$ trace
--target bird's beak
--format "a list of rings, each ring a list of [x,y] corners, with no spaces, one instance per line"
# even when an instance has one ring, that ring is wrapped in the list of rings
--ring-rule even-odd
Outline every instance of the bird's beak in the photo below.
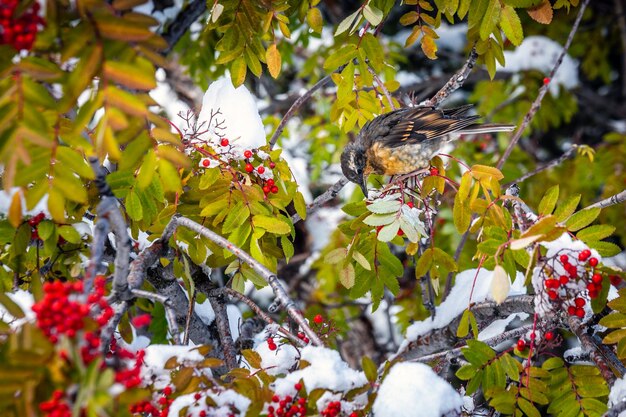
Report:
[[[368,197],[367,182],[367,177],[364,173],[359,184],[362,190],[365,197],[366,198]]]

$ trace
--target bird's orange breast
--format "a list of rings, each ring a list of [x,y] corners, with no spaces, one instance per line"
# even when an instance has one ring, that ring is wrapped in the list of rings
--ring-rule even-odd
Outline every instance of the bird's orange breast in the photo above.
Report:
[[[429,149],[422,149],[421,144],[410,145],[391,148],[383,146],[381,143],[374,143],[367,151],[367,161],[366,174],[373,173],[388,175],[400,175],[409,173],[428,166],[431,157],[431,153]]]

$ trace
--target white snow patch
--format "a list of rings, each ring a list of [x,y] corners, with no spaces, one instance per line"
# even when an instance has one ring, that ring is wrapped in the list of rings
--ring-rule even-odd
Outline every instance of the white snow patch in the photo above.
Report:
[[[392,368],[387,376],[383,381],[372,409],[373,413],[376,417],[439,417],[456,410],[460,410],[464,403],[462,397],[445,380],[440,377],[427,365],[419,363],[398,363]]]
[[[460,273],[456,276],[455,284],[446,300],[440,305],[436,309],[435,319],[430,318],[413,324],[407,329],[406,335],[406,339],[400,349],[401,350],[411,341],[415,340],[419,337],[435,329],[443,328],[462,313],[470,303],[478,303],[489,300],[493,300],[491,293],[491,284],[493,276],[492,271],[483,268],[479,270],[473,269],[467,270]],[[516,278],[510,289],[509,296],[520,295],[526,294],[526,288],[524,285],[524,275],[518,271]],[[473,294],[472,287],[474,285]],[[470,301],[470,293],[472,294]]]
[[[215,389],[216,390],[198,391],[205,397],[210,397],[216,405],[210,407],[210,415],[213,417],[227,417],[232,415],[245,416],[251,403],[250,399],[232,390],[228,389],[223,390]],[[197,401],[194,397],[196,393],[192,393],[175,398],[169,408],[168,417],[179,417],[180,412],[183,408],[188,406],[187,415],[198,415],[199,411],[203,410],[207,411],[204,397]],[[237,414],[233,413],[232,407],[239,411]]]
[[[4,322],[10,325],[11,328],[15,330],[28,322],[34,322],[36,317],[35,313],[31,310],[34,303],[33,295],[29,292],[20,289],[13,293],[7,292],[5,293],[12,301],[18,305],[24,314],[24,318],[18,319],[13,316],[6,310],[4,306],[0,303],[0,321]]]
[[[543,36],[529,36],[524,39],[521,45],[517,47],[514,51],[504,51],[505,61],[505,67],[502,67],[497,64],[499,71],[515,73],[521,71],[534,69],[543,72],[546,76],[550,73],[563,49],[562,45],[547,37]],[[554,95],[558,95],[559,83],[568,89],[576,88],[579,84],[578,69],[578,62],[566,54],[561,65],[555,75],[550,84],[550,92]]]
[[[186,114],[189,108],[184,102],[179,99],[176,93],[165,80],[167,75],[163,69],[159,68],[156,72],[157,87],[149,92],[149,94],[165,111],[172,122],[176,123],[181,119],[177,118],[179,113]]]
[[[609,407],[613,407],[619,403],[626,401],[626,377],[615,380],[613,385],[609,394],[609,398],[608,405]],[[619,416],[626,415],[626,412],[622,412]]]
[[[165,363],[172,357],[176,356],[179,363],[191,364],[203,361],[204,357],[200,353],[195,346],[167,345],[150,345],[145,350],[145,356],[143,365],[141,371],[142,379],[149,382],[153,381],[155,389],[162,389],[170,383],[170,377],[171,371],[165,368]],[[209,368],[199,368],[199,372],[210,372]]]
[[[364,373],[350,368],[347,363],[342,360],[338,352],[327,348],[315,346],[307,346],[301,350],[301,359],[309,363],[310,366],[287,374],[284,378],[276,380],[274,384],[275,391],[279,396],[294,395],[295,391],[294,385],[301,380],[304,382],[305,389],[310,392],[318,388],[338,392],[347,392],[355,388],[360,387],[367,383]]]
[[[275,340],[278,347],[273,351],[269,349],[268,344],[265,340],[256,346],[255,351],[262,357],[261,366],[270,375],[278,375],[287,374],[297,361],[298,355],[298,351],[292,345],[286,344],[283,345]]]
[[[211,118],[211,113],[219,110],[221,114],[214,116],[220,121],[224,122],[224,129],[220,131],[229,139],[231,145],[242,153],[247,149],[254,149],[266,145],[266,137],[263,124],[257,108],[256,100],[244,85],[235,89],[229,78],[222,77],[210,85],[203,98],[202,109],[198,117],[198,124],[206,122],[202,130],[209,129],[209,131],[201,135],[201,139],[206,140],[217,147],[219,141],[212,130],[213,126],[206,126]]]

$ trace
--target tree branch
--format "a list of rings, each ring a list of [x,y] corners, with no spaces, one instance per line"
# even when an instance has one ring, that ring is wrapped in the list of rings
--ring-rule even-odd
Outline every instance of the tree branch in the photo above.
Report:
[[[325,203],[330,200],[337,196],[340,190],[348,183],[348,179],[342,175],[342,177],[326,191],[315,199],[311,204],[307,205],[307,215],[308,215],[314,212]],[[291,216],[291,220],[294,225],[296,223],[302,219],[297,213]]]
[[[583,1],[579,8],[578,14],[569,34],[566,42],[554,66],[550,72],[548,82],[543,85],[539,90],[539,94],[531,106],[531,107],[525,116],[521,124],[515,132],[507,148],[499,160],[496,166],[500,170],[519,140],[523,132],[530,122],[539,108],[542,100],[548,90],[550,84],[561,64],[573,40],[574,36],[577,31],[585,10],[590,0],[583,0]]]
[[[472,70],[478,56],[475,47],[473,47],[466,62],[460,70],[455,74],[448,81],[431,99],[424,102],[424,106],[429,106],[436,107],[450,95],[461,87]]]
[[[298,324],[313,343],[320,346],[324,345],[322,341],[317,334],[313,331],[286,292],[278,280],[278,277],[257,261],[249,254],[226,239],[207,228],[189,219],[176,214],[170,221],[187,228],[209,239],[221,247],[229,251],[251,267],[258,274],[267,281],[274,293],[278,301],[285,309],[291,318]]]
[[[163,51],[163,55],[167,55],[188,29],[192,23],[196,21],[201,14],[205,12],[207,8],[206,4],[207,0],[194,0],[189,3],[188,7],[181,11],[173,22],[168,27],[164,34],[162,36],[168,44],[168,48]]]
[[[327,84],[331,79],[331,73],[322,78],[301,96],[296,99],[279,123],[279,124],[269,141],[269,146],[271,150],[274,147],[279,137],[282,133],[287,123],[307,100],[308,101],[315,92]],[[344,64],[332,73],[339,73],[345,68]]]
[[[505,189],[514,184],[520,183],[537,174],[554,167],[559,165],[570,157],[578,147],[577,145],[572,145],[564,154],[557,158],[545,164],[538,167],[534,170],[522,176],[517,179],[503,185],[502,187]]]
[[[591,205],[585,208],[586,209],[598,207],[602,209],[610,206],[619,204],[626,201],[626,190],[624,190],[619,193]]]

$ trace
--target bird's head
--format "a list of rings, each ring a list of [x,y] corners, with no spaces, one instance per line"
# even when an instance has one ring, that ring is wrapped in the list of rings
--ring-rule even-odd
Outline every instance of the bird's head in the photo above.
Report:
[[[366,185],[367,179],[367,175],[365,174],[366,162],[366,158],[365,149],[357,144],[353,143],[349,143],[345,148],[341,156],[341,166],[343,173],[350,181],[359,185],[363,191],[366,198],[368,194]]]

